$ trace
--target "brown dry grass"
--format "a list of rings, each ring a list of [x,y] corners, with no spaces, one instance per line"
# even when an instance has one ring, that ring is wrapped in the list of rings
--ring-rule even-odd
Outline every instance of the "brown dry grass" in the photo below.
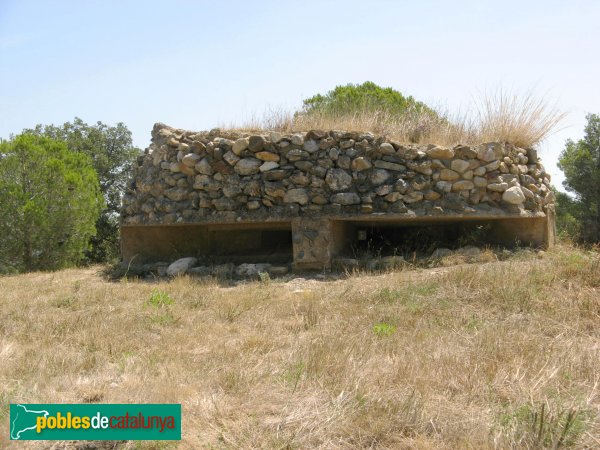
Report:
[[[501,90],[488,93],[484,93],[474,100],[473,107],[468,109],[469,113],[453,114],[438,109],[436,117],[424,111],[408,111],[402,116],[391,114],[385,111],[374,112],[370,111],[295,113],[281,109],[272,109],[261,116],[255,116],[242,125],[228,125],[223,128],[249,132],[271,130],[292,133],[315,129],[328,130],[340,130],[362,132],[369,131],[379,135],[384,135],[401,142],[412,143],[432,143],[451,146],[459,144],[475,145],[486,142],[509,142],[519,147],[528,148],[534,147],[556,131],[566,115],[551,104],[545,96],[536,96],[533,92],[511,94]]]
[[[178,448],[413,448],[417,449],[599,447],[600,442],[600,259],[598,253],[557,246],[542,257],[524,256],[505,261],[358,276],[329,281],[291,279],[244,283],[233,287],[181,278],[156,284],[132,281],[110,282],[101,277],[99,268],[0,277],[2,291],[0,315],[0,446],[7,447],[7,402],[182,402],[183,439]],[[154,288],[166,292],[174,301],[172,305],[154,306],[147,304]],[[124,443],[123,448],[173,448],[177,443]],[[46,448],[44,443],[12,443],[14,448]]]

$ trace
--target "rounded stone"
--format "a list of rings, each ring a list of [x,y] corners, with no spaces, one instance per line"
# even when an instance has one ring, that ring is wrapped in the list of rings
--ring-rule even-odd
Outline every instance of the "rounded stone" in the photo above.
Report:
[[[249,136],[248,146],[249,150],[253,152],[254,153],[261,151],[263,148],[265,143],[265,139],[261,136],[259,135]]]
[[[471,164],[467,161],[459,159],[456,159],[451,162],[451,169],[461,174],[468,170],[470,165]]]
[[[387,170],[383,169],[374,169],[372,173],[371,174],[370,179],[372,184],[377,186],[383,184],[390,176],[389,172]]]
[[[248,146],[249,142],[247,138],[240,138],[235,141],[232,146],[232,150],[235,154],[239,156],[242,152],[243,151],[248,148]]]
[[[192,153],[188,153],[190,154],[185,155],[182,159],[183,164],[189,167],[194,167],[194,166],[199,159],[201,159],[201,158],[198,154]]]
[[[523,203],[526,199],[525,195],[519,186],[514,186],[509,188],[503,193],[502,198],[504,201],[510,204],[519,205]]]
[[[503,182],[501,183],[491,183],[487,185],[487,189],[493,191],[498,192],[502,192],[506,191],[509,187],[508,183]]]
[[[380,152],[384,155],[391,155],[395,154],[395,150],[392,144],[385,142],[381,144],[379,148]]]
[[[273,161],[277,162],[280,160],[280,156],[277,154],[270,152],[260,151],[262,152],[256,152],[255,157],[263,161]]]
[[[485,167],[481,166],[482,167],[478,167],[472,171],[475,176],[483,176],[486,172],[486,171]]]
[[[441,159],[446,160],[454,158],[455,154],[454,150],[448,148],[435,146],[435,147],[428,149],[426,152],[429,157],[433,159]]]
[[[438,199],[442,196],[438,192],[431,190],[424,192],[424,197],[426,200],[433,201]]]
[[[442,169],[440,173],[440,179],[444,181],[454,181],[459,179],[460,178],[460,174],[453,170],[447,169]]]
[[[214,172],[214,170],[206,158],[202,159],[196,163],[195,167],[196,171],[197,172],[203,175],[212,175]]]
[[[405,203],[410,204],[423,200],[424,196],[425,195],[421,192],[411,192],[411,193],[404,195],[402,199]]]
[[[234,166],[240,159],[234,152],[230,151],[227,151],[223,156],[223,158],[229,165]]]
[[[271,132],[269,136],[270,141],[275,144],[280,142],[282,138],[282,134],[279,132]]]
[[[479,188],[485,188],[487,185],[487,179],[479,176],[475,176],[473,180],[474,185]]]
[[[345,170],[341,169],[331,169],[327,171],[325,181],[330,189],[333,191],[340,191],[348,189],[352,184],[352,178]]]
[[[284,203],[298,203],[304,205],[308,203],[309,199],[308,193],[305,189],[299,188],[291,189],[286,192],[283,199]]]
[[[309,139],[305,141],[303,145],[303,149],[309,153],[313,153],[319,150],[319,145],[316,141],[312,139]]]
[[[238,174],[247,176],[248,175],[252,175],[258,173],[259,169],[263,162],[255,158],[242,158],[235,166],[235,170]]]
[[[291,142],[293,145],[297,145],[299,146],[303,145],[304,141],[304,136],[301,134],[295,134],[291,136]]]
[[[260,172],[266,172],[271,170],[276,169],[280,166],[279,165],[277,162],[271,161],[265,161],[259,168]]]
[[[185,257],[187,258],[182,258],[175,261],[169,265],[166,271],[167,275],[172,276],[176,276],[185,273],[197,263],[197,258],[193,257]]]
[[[360,171],[367,170],[371,168],[372,166],[371,162],[366,158],[364,157],[356,157],[352,162],[351,167],[353,170]]]
[[[465,190],[469,190],[474,188],[474,183],[468,180],[459,180],[461,181],[456,181],[452,186],[452,191],[456,192],[459,191]]]
[[[496,170],[500,167],[500,161],[498,160],[496,160],[484,166],[487,172],[490,172]]]
[[[349,205],[360,204],[360,197],[355,193],[340,193],[332,195],[330,199],[331,203],[335,203],[343,205]]]

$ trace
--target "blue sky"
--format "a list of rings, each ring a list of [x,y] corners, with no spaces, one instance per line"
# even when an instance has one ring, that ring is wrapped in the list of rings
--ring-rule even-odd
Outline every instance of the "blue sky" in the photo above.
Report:
[[[0,138],[40,123],[60,124],[77,116],[89,122],[125,123],[132,131],[136,146],[147,147],[153,123],[160,121],[181,128],[200,130],[243,121],[270,108],[299,108],[302,99],[340,84],[372,81],[450,110],[466,109],[479,92],[501,88],[517,92],[531,90],[547,96],[569,114],[561,130],[542,145],[543,158],[556,184],[562,179],[555,163],[567,137],[581,138],[586,112],[600,113],[600,25],[600,1],[432,1],[313,1],[293,2],[271,1],[242,2],[236,1],[57,1],[0,0]]]

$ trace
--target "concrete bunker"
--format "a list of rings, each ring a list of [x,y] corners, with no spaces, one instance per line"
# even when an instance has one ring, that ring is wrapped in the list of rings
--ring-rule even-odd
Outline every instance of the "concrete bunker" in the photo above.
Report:
[[[431,251],[434,246],[485,245],[548,247],[554,243],[554,197],[550,187],[550,179],[534,150],[497,142],[449,147],[434,145],[403,144],[369,133],[312,130],[306,133],[287,134],[276,132],[257,134],[225,132],[218,130],[197,133],[155,124],[152,135],[152,144],[140,158],[123,200],[122,217],[122,255],[125,262],[167,262],[184,256],[197,256],[204,264],[265,262],[279,264],[291,263],[295,270],[329,269],[336,258],[350,257],[361,251],[374,251],[381,255]]]

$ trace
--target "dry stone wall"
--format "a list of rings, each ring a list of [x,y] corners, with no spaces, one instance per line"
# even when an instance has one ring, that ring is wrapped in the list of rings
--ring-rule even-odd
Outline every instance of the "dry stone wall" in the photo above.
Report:
[[[407,217],[461,215],[541,217],[553,205],[554,197],[550,187],[550,177],[539,160],[536,150],[520,148],[508,143],[492,142],[475,146],[459,145],[452,148],[435,145],[405,144],[368,133],[317,130],[291,134],[272,132],[252,134],[223,131],[195,132],[177,129],[158,123],[153,128],[151,146],[138,159],[133,178],[123,199],[122,220],[124,225],[285,220],[296,217],[388,215]]]

